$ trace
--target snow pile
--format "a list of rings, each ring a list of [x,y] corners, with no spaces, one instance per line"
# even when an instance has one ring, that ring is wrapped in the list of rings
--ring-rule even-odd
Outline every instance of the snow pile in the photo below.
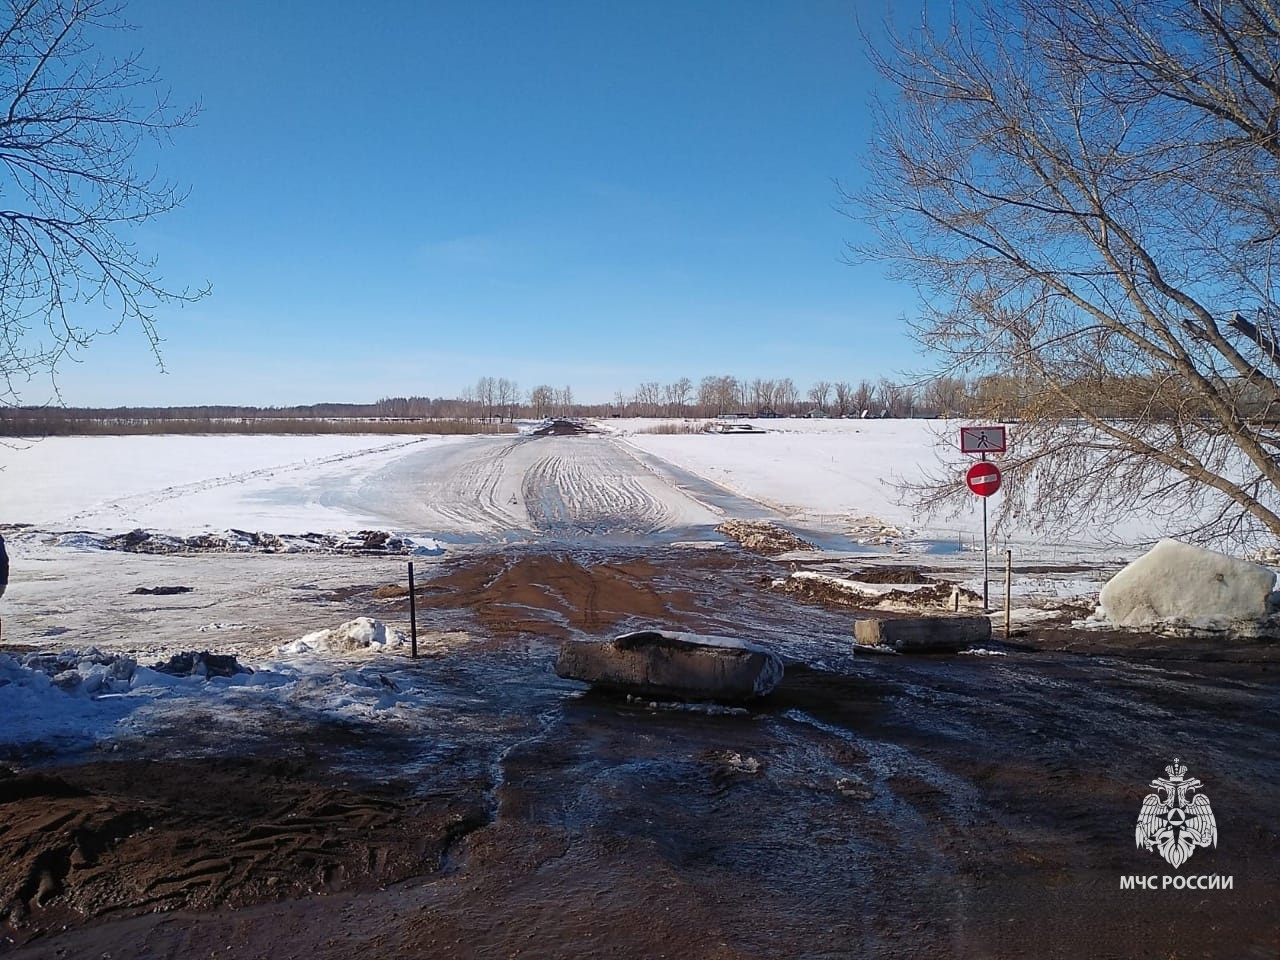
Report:
[[[190,674],[177,675],[138,665],[131,657],[91,649],[35,653],[23,658],[0,653],[0,749],[55,751],[67,756],[75,751],[181,731],[193,716],[215,712],[220,736],[250,739],[273,736],[282,717],[322,717],[333,723],[360,723],[381,727],[409,722],[423,711],[436,708],[436,701],[402,673],[392,673],[375,662],[335,669],[333,662],[312,656],[254,665],[254,669],[223,676],[208,668],[206,655],[179,654],[174,660],[191,659]],[[399,636],[378,626],[363,632],[371,642],[381,638],[384,646]],[[194,737],[183,746],[198,751],[200,737]],[[355,627],[345,635],[362,635]]]
[[[0,656],[0,687],[10,682],[41,690],[54,687],[63,691],[89,695],[124,691],[130,688],[137,669],[137,661],[130,657],[114,654],[104,654],[93,646],[83,651],[69,650],[28,654],[20,663],[13,657]]]
[[[413,555],[422,556],[439,556],[445,554],[445,548],[438,539],[427,537],[416,538],[410,537],[402,537],[404,541],[409,544]]]
[[[1124,568],[1103,587],[1100,596],[1100,612],[1113,624],[1129,627],[1145,627],[1168,621],[1181,621],[1208,628],[1221,628],[1225,622],[1262,619],[1271,612],[1270,596],[1275,586],[1275,573],[1270,569],[1199,547],[1170,540],[1162,540],[1147,553]]]
[[[77,656],[69,652],[56,658],[37,661],[38,666],[28,667],[16,657],[0,653],[0,745],[43,745],[52,749],[71,749],[92,744],[103,738],[111,727],[131,709],[126,698],[115,694],[86,695],[88,686],[126,687],[130,681],[114,676],[107,682],[96,668],[106,664],[94,663],[93,652],[86,651],[87,656]],[[80,660],[89,660],[81,674]],[[55,687],[53,678],[61,676],[61,684]],[[71,673],[76,673],[76,682],[71,684]],[[85,674],[92,677],[86,685]]]
[[[100,536],[82,531],[58,536],[57,545],[78,549],[94,549],[149,554],[218,553],[353,553],[433,556],[443,554],[445,549],[437,539],[428,537],[416,538],[373,529],[327,534],[316,533],[288,534],[241,530],[232,528],[220,533],[208,532],[185,537],[137,528],[126,533]]]
[[[346,655],[366,653],[376,654],[406,646],[408,641],[404,634],[373,618],[360,617],[333,628],[313,632],[279,648],[282,654],[331,654]]]

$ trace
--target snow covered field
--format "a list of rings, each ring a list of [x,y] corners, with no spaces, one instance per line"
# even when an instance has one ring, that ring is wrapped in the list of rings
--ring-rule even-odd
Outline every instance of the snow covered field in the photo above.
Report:
[[[885,420],[789,419],[751,421],[768,432],[736,435],[668,435],[639,432],[654,426],[651,420],[613,420],[606,423],[626,444],[775,509],[796,523],[846,531],[858,539],[872,538],[880,527],[900,532],[888,538],[920,551],[938,552],[959,546],[970,550],[980,544],[982,525],[981,499],[972,495],[961,500],[957,511],[924,517],[915,509],[909,487],[938,477],[961,476],[974,459],[958,452],[959,420]],[[993,548],[1011,548],[1019,558],[1064,561],[1076,556],[1089,560],[1134,557],[1136,545],[1153,542],[1186,519],[1164,517],[1155,512],[1114,517],[1114,525],[1082,532],[1034,531],[1024,522],[993,530]],[[990,497],[992,518],[1002,495]]]
[[[448,553],[510,543],[664,543],[717,540],[713,527],[729,517],[769,518],[806,530],[839,534],[850,547],[957,567],[973,589],[980,517],[976,500],[959,516],[934,520],[916,516],[896,485],[963,464],[954,446],[955,425],[938,421],[805,421],[766,421],[768,433],[738,436],[643,434],[653,421],[603,421],[604,436],[546,437],[157,436],[50,440],[0,448],[0,526],[4,530],[15,562],[9,591],[0,603],[4,642],[27,649],[100,649],[102,657],[151,662],[188,649],[234,653],[258,669],[257,680],[163,681],[148,670],[71,693],[0,654],[0,701],[11,720],[0,732],[0,743],[93,744],[129,729],[139,734],[171,713],[165,705],[271,702],[275,709],[349,709],[396,723],[427,694],[380,689],[375,670],[379,658],[403,656],[391,648],[306,653],[292,641],[350,618],[330,593],[356,582],[402,582],[404,558],[246,553],[157,556],[95,549],[95,539],[70,532],[117,533],[139,527],[184,536],[234,529],[278,534],[339,533],[373,528],[416,538],[437,538]],[[1086,567],[1117,555],[1084,540],[1047,542],[1016,529],[1008,535],[1019,561],[1077,561]],[[1103,574],[1086,570],[1055,577],[1022,575],[1013,592],[1022,599],[1095,595]],[[1132,518],[1120,526],[1141,540],[1159,534],[1155,518]],[[172,596],[138,595],[135,589],[194,584],[193,592]],[[105,667],[89,654],[83,669],[96,677]]]
[[[0,523],[29,523],[45,530],[119,532],[140,528],[184,535],[231,528],[287,533],[346,531],[374,526],[421,536],[476,540],[617,533],[638,534],[713,526],[726,516],[759,516],[850,536],[858,542],[895,543],[934,553],[974,546],[982,528],[979,498],[965,498],[954,515],[919,516],[905,487],[932,477],[956,474],[970,461],[956,451],[956,422],[919,420],[762,420],[766,433],[741,435],[662,435],[641,433],[655,420],[601,420],[606,437],[369,437],[171,436],[64,438],[0,447]],[[1081,534],[1037,533],[1022,525],[997,531],[995,543],[1027,558],[1063,559],[1073,550],[1132,557],[1135,545],[1155,541],[1167,530],[1170,520],[1153,514],[1118,517],[1113,527]]]
[[[185,534],[228,528],[294,532],[347,530],[380,522],[371,512],[351,507],[351,491],[358,491],[379,469],[424,449],[439,450],[474,439],[470,437],[302,436],[181,436],[64,437],[0,444],[0,523],[30,523],[49,530],[81,529],[109,533],[141,528]]]

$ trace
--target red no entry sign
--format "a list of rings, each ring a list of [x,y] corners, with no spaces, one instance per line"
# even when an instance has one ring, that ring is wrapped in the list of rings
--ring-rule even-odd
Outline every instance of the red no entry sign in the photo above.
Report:
[[[971,465],[966,474],[966,482],[970,490],[979,496],[984,497],[992,495],[1000,488],[1002,476],[1000,471],[995,464],[988,462],[981,462]]]

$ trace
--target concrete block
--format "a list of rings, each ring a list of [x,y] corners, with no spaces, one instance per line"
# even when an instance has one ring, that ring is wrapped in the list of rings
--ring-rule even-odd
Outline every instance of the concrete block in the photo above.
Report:
[[[782,679],[783,666],[779,657],[766,649],[737,639],[652,630],[627,634],[608,641],[567,641],[560,649],[555,668],[559,676],[644,696],[739,701],[767,695]]]
[[[854,638],[857,645],[886,647],[905,653],[952,652],[991,640],[991,622],[987,616],[928,616],[907,618],[857,620],[854,626]]]

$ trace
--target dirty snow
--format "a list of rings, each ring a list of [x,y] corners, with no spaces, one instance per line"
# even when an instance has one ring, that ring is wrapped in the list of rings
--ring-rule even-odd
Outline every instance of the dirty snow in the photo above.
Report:
[[[333,719],[360,722],[371,725],[402,722],[416,712],[432,709],[432,693],[405,677],[409,643],[401,632],[371,618],[360,618],[329,630],[317,631],[281,646],[273,657],[255,662],[252,670],[230,676],[174,675],[143,665],[132,655],[89,647],[20,655],[0,654],[0,701],[4,706],[4,722],[0,724],[0,756],[6,746],[72,751],[93,747],[109,748],[116,742],[143,736],[196,710],[249,719],[245,710],[271,704],[282,717],[316,710]],[[426,647],[439,644],[441,636],[429,633],[422,638]]]
[[[624,421],[604,425],[614,434],[585,437],[186,437],[59,438],[0,449],[0,524],[35,524],[32,529],[5,532],[14,561],[11,584],[0,606],[4,642],[25,652],[0,658],[0,743],[81,747],[141,734],[199,704],[244,712],[267,703],[284,712],[305,709],[381,724],[430,707],[421,681],[392,680],[387,664],[405,664],[404,623],[353,622],[335,592],[358,583],[404,583],[406,557],[251,552],[146,555],[102,550],[103,537],[141,527],[172,538],[247,529],[297,537],[312,531],[341,539],[371,527],[409,538],[421,563],[430,563],[461,538],[481,548],[512,538],[534,540],[566,529],[646,535],[655,530],[679,530],[681,543],[706,544],[727,515],[838,529],[892,557],[912,543],[952,580],[981,593],[980,558],[972,531],[981,514],[929,525],[902,505],[893,481],[923,476],[954,425],[927,421],[772,421],[765,435],[637,435]],[[1104,575],[1096,561],[1114,556],[1082,541],[1056,545],[1031,538],[1017,545],[1017,562],[1081,557],[1089,570],[1015,578],[1015,622],[1033,622],[1037,607],[1096,595]],[[233,654],[254,673],[208,679],[168,676],[147,667],[182,651]],[[430,655],[470,642],[469,636],[422,631],[420,647]],[[1147,517],[1127,521],[1136,542],[1153,534]],[[133,593],[161,585],[193,588],[171,597]],[[994,549],[991,596],[998,607],[1002,594]],[[57,660],[24,665],[27,653],[56,652]]]

